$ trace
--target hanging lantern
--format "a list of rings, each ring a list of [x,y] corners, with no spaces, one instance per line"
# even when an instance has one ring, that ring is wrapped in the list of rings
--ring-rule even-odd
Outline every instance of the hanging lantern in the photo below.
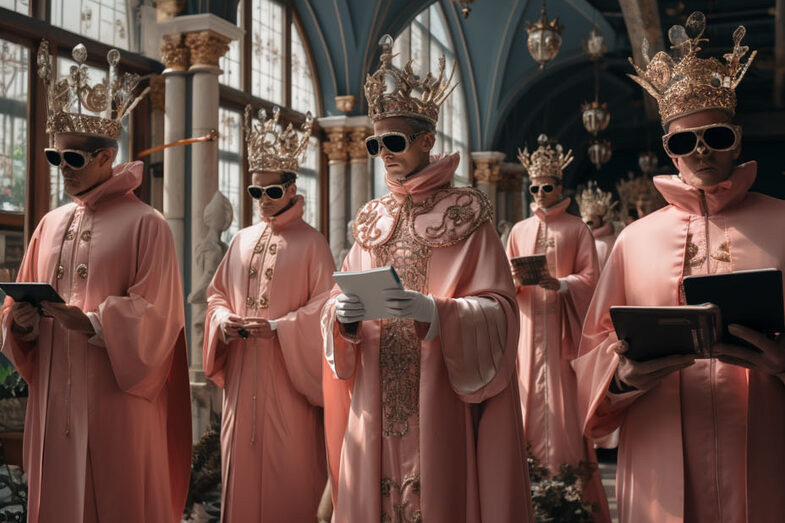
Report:
[[[611,143],[605,139],[594,138],[591,142],[588,148],[588,154],[590,161],[594,164],[596,169],[598,170],[611,159],[612,154]]]
[[[452,1],[460,6],[462,15],[464,19],[468,18],[471,11],[470,5],[474,3],[475,0],[454,0]]]
[[[638,155],[638,163],[641,170],[644,174],[649,175],[653,174],[657,171],[658,165],[658,157],[653,151],[649,150],[648,151],[642,152]]]
[[[529,52],[534,60],[540,64],[540,69],[544,69],[546,63],[554,59],[559,53],[562,43],[561,33],[564,27],[558,24],[558,17],[549,21],[547,17],[545,0],[542,0],[541,18],[533,24],[528,21],[526,22],[528,35],[527,43]]]
[[[592,60],[598,60],[602,58],[607,51],[607,47],[604,40],[604,36],[600,33],[596,27],[590,31],[588,40],[584,41],[583,46],[585,51],[591,56]]]
[[[610,121],[610,114],[605,103],[601,103],[595,99],[593,102],[584,103],[581,108],[582,120],[584,126],[588,132],[595,136],[600,132],[605,130],[608,126]]]

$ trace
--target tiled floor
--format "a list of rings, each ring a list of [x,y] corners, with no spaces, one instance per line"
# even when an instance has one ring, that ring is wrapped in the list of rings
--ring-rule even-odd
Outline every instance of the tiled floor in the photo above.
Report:
[[[605,490],[609,505],[610,513],[614,523],[617,523],[618,519],[617,502],[616,503],[615,492],[616,464],[614,463],[603,463],[599,463],[599,467],[601,474],[603,486]]]

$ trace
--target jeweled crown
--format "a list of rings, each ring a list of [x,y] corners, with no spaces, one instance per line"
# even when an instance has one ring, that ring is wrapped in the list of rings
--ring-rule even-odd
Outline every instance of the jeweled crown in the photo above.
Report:
[[[573,160],[572,151],[568,150],[565,154],[560,144],[552,146],[548,137],[544,134],[540,134],[538,138],[539,147],[533,152],[529,154],[527,146],[522,151],[518,148],[518,159],[527,171],[531,179],[539,177],[551,177],[561,180],[563,176],[563,171]]]
[[[37,53],[38,75],[46,84],[48,101],[47,131],[52,139],[55,134],[64,133],[74,133],[108,138],[116,140],[120,137],[122,119],[129,114],[149,90],[149,87],[137,96],[134,94],[140,80],[139,75],[130,73],[119,74],[118,67],[121,53],[116,49],[112,49],[106,54],[109,65],[109,78],[90,86],[86,63],[88,55],[86,47],[82,44],[76,45],[72,51],[72,57],[78,64],[72,66],[67,77],[57,80],[53,57],[50,54],[48,41],[42,40]]]
[[[703,59],[697,57],[701,44],[709,40],[703,37],[706,23],[705,15],[697,10],[689,16],[684,26],[675,25],[669,29],[668,36],[671,43],[672,54],[661,51],[649,60],[649,42],[644,39],[642,49],[645,70],[629,59],[638,75],[628,75],[646,90],[658,102],[661,121],[665,125],[679,117],[710,109],[722,110],[733,116],[736,108],[736,89],[758,52],[754,50],[746,61],[741,62],[750,49],[740,44],[746,33],[745,26],[738,26],[733,34],[734,47],[731,52],[724,55],[724,63],[715,57]]]
[[[247,153],[250,171],[275,171],[296,173],[299,169],[299,163],[306,153],[309,139],[313,128],[313,117],[308,111],[305,121],[298,132],[290,122],[283,131],[279,124],[280,110],[277,106],[273,108],[272,117],[268,118],[265,109],[258,111],[257,120],[254,120],[253,109],[249,104],[245,109],[244,121]]]
[[[578,200],[581,215],[584,221],[593,216],[606,217],[618,202],[613,201],[613,195],[609,192],[602,191],[594,180],[588,182],[587,188],[582,191]]]
[[[640,218],[666,205],[667,203],[657,189],[651,178],[645,175],[640,175],[636,176],[632,173],[628,173],[628,178],[619,181],[616,185],[617,190],[621,204],[621,210],[622,219],[626,219],[629,215],[629,209],[635,209]]]
[[[422,80],[415,74],[412,67],[413,60],[409,60],[399,72],[393,65],[393,38],[389,35],[384,35],[379,42],[382,52],[380,59],[381,63],[379,69],[371,75],[367,76],[364,88],[365,95],[368,103],[369,116],[372,122],[391,117],[413,117],[426,120],[435,125],[438,120],[440,106],[458,85],[452,83],[456,69],[456,63],[454,63],[449,77],[445,78],[445,59],[443,54],[439,60],[439,74],[435,77],[430,71]]]

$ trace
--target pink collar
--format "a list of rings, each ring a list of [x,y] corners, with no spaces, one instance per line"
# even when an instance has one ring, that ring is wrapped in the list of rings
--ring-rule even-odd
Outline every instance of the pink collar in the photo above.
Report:
[[[703,214],[701,198],[701,194],[705,195],[705,201],[708,214],[714,214],[743,200],[755,180],[757,171],[757,162],[751,161],[736,167],[728,179],[715,185],[702,190],[687,184],[677,175],[654,176],[654,185],[669,203],[682,210],[692,214]]]
[[[437,189],[451,184],[456,169],[460,161],[460,153],[431,156],[431,164],[403,181],[392,179],[386,175],[386,182],[387,186],[397,201],[402,202],[407,196],[411,196],[414,200],[418,200],[432,193]]]
[[[124,196],[134,191],[141,184],[143,175],[143,161],[133,161],[135,162],[121,163],[114,167],[112,176],[107,180],[83,195],[72,197],[77,204],[82,205],[94,210],[97,205],[103,202],[119,197]]]
[[[565,213],[571,202],[571,198],[567,197],[558,203],[546,209],[542,209],[535,203],[531,203],[531,209],[534,215],[535,215],[542,221],[549,221],[559,217]]]
[[[273,230],[277,231],[287,227],[292,223],[302,218],[304,211],[304,198],[300,195],[296,195],[293,201],[294,203],[287,209],[278,215],[268,218],[263,217],[262,220],[272,225]]]

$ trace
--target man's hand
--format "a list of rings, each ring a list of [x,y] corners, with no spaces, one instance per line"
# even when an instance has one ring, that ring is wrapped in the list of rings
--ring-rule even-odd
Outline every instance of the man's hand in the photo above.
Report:
[[[751,347],[728,343],[718,343],[713,350],[715,356],[722,362],[739,366],[767,374],[774,375],[785,373],[785,338],[781,334],[775,341],[759,331],[731,323],[728,328],[730,334],[751,344],[755,347]]]
[[[363,304],[359,297],[355,295],[340,294],[336,300],[336,315],[339,322],[345,324],[353,323],[361,321],[365,315],[365,309]]]
[[[242,318],[242,328],[248,333],[248,337],[258,337],[266,339],[271,339],[276,336],[276,332],[272,330],[269,320],[258,318]]]
[[[243,318],[240,317],[234,314],[230,314],[221,320],[220,328],[224,338],[227,342],[235,338],[242,337],[240,332],[243,328]]]
[[[547,290],[556,291],[560,290],[560,283],[558,279],[550,276],[541,280],[538,284],[541,287]]]
[[[48,315],[53,317],[63,327],[68,330],[85,334],[92,337],[95,333],[92,324],[86,314],[78,307],[60,303],[47,302],[45,301],[41,303],[43,312]]]
[[[388,314],[395,318],[407,318],[424,323],[431,323],[434,314],[435,304],[432,298],[416,291],[396,289],[386,289],[382,291],[382,296],[385,301],[385,307]]]
[[[695,361],[695,355],[670,355],[642,362],[631,360],[624,356],[630,346],[622,340],[615,343],[612,348],[619,356],[619,364],[616,371],[616,378],[622,385],[644,391],[650,389],[666,376],[676,371],[691,366]]]
[[[21,333],[30,333],[35,329],[39,322],[41,317],[37,308],[27,302],[15,302],[11,308],[12,328]]]

